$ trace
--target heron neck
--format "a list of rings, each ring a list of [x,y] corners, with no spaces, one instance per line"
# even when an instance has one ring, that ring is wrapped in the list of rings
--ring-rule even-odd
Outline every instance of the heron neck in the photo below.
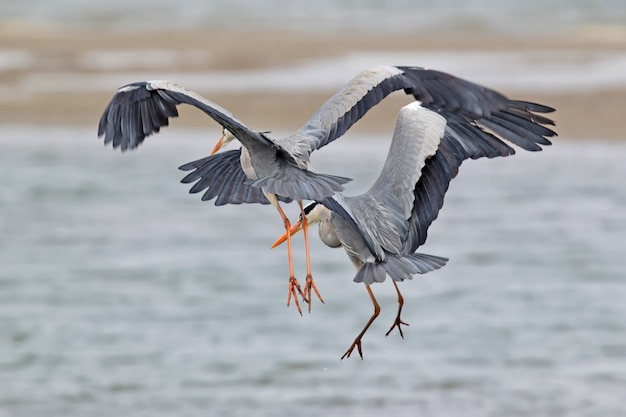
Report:
[[[319,222],[318,230],[320,238],[324,244],[330,247],[335,248],[342,246],[341,242],[331,220],[330,211],[328,211],[328,215],[324,219]]]

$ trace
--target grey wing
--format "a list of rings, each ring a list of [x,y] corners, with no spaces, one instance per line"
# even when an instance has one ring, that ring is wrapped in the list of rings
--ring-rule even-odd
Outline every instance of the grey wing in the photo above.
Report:
[[[471,123],[467,128],[474,131],[490,130],[500,137],[528,150],[541,150],[540,145],[549,145],[550,141],[545,138],[556,134],[541,124],[554,124],[550,119],[534,114],[554,111],[551,107],[522,101],[511,100],[493,90],[445,73],[420,67],[384,66],[370,69],[359,74],[342,89],[321,106],[313,116],[299,129],[297,139],[302,142],[297,144],[301,153],[309,153],[330,143],[341,136],[370,109],[394,91],[401,90],[419,100],[424,107],[439,113],[448,120]]]
[[[306,142],[300,145],[306,147],[307,152],[323,147],[341,136],[371,108],[376,105],[391,93],[398,90],[412,87],[411,80],[407,78],[401,68],[393,66],[379,66],[361,72],[339,91],[323,104],[305,124],[298,131],[298,138]]]
[[[408,233],[404,242],[403,253],[413,253],[426,242],[428,229],[437,216],[443,205],[445,195],[453,178],[458,174],[459,168],[464,160],[468,159],[503,157],[514,154],[514,149],[489,134],[474,135],[472,139],[475,146],[469,148],[465,146],[464,138],[458,137],[453,129],[460,129],[463,125],[455,126],[448,125],[435,155],[426,161],[413,193],[414,199],[414,204],[408,223]]]
[[[535,103],[510,99],[493,90],[443,72],[414,67],[401,67],[405,72],[405,76],[412,80],[413,87],[404,90],[422,102],[422,106],[437,112],[445,118],[458,138],[461,145],[470,148],[474,146],[473,140],[477,136],[483,137],[486,130],[491,131],[496,138],[508,141],[526,150],[533,151],[541,151],[541,145],[551,145],[548,137],[556,136],[556,132],[542,125],[554,125],[554,121],[535,113],[549,113],[555,111],[551,107]]]
[[[354,220],[377,259],[383,259],[385,252],[400,254],[409,228],[409,220],[414,204],[414,190],[426,160],[436,153],[446,126],[446,120],[435,112],[422,108],[418,102],[414,102],[400,109],[387,157],[380,174],[370,189],[363,194],[351,197],[341,197],[339,201]]]
[[[203,202],[215,199],[215,205],[253,203],[270,204],[260,188],[251,186],[247,177],[241,168],[240,157],[241,149],[221,152],[183,165],[178,168],[184,171],[192,171],[181,180],[182,183],[195,183],[190,189],[189,193],[196,193],[206,190],[202,197]],[[280,201],[288,202],[292,200],[279,196]]]
[[[229,130],[241,140],[255,140],[272,147],[271,142],[262,135],[248,128],[225,109],[198,94],[172,82],[160,80],[133,83],[120,88],[106,107],[99,122],[98,131],[98,136],[104,136],[105,144],[111,143],[114,148],[120,147],[122,151],[136,148],[149,135],[159,132],[160,128],[169,124],[169,119],[178,116],[177,105],[182,104],[189,104],[201,110],[221,125]]]
[[[446,128],[446,119],[435,112],[424,108],[417,101],[403,107],[399,113],[387,157],[380,174],[369,190],[362,196],[355,198],[371,197],[378,201],[391,218],[393,230],[383,233],[377,229],[388,227],[384,222],[373,222],[370,226],[369,233],[397,236],[393,242],[386,240],[380,240],[383,247],[390,252],[399,253],[402,247],[403,237],[407,234],[408,223],[414,204],[414,191],[426,161],[436,153]]]
[[[505,156],[513,154],[515,150],[493,134],[480,129],[460,118],[452,117],[447,120],[439,113],[421,107],[419,103],[411,103],[401,109],[385,164],[379,176],[370,189],[362,195],[351,197],[336,196],[335,206],[325,205],[346,219],[350,218],[352,226],[358,230],[371,253],[378,259],[382,259],[385,252],[408,254],[413,253],[426,239],[427,229],[436,218],[451,180],[456,175],[463,160],[470,158]],[[539,130],[542,126],[535,124],[535,128]]]
[[[543,125],[553,125],[554,121],[535,113],[546,113],[554,110],[549,107],[529,102],[509,100],[494,92],[467,82],[442,73],[435,72],[433,82],[438,77],[443,79],[435,84],[447,81],[449,85],[459,84],[460,89],[474,90],[476,94],[466,96],[467,101],[452,103],[439,103],[436,99],[437,95],[432,95],[421,103],[426,107],[436,109],[447,121],[445,132],[436,154],[427,160],[414,191],[414,204],[409,222],[408,234],[404,244],[404,253],[412,253],[426,241],[428,228],[438,216],[451,180],[457,175],[460,166],[465,159],[472,159],[502,157],[513,155],[516,151],[505,140],[531,151],[541,150],[540,145],[550,145],[548,138],[557,134]],[[484,105],[484,98],[491,96],[491,103],[500,103],[500,107],[486,106],[483,116],[476,116]],[[457,109],[451,112],[448,108]]]
[[[463,160],[512,155],[515,151],[508,142],[530,151],[540,151],[542,145],[550,145],[549,137],[556,136],[555,132],[544,125],[555,125],[552,120],[539,114],[555,111],[551,107],[529,102],[512,100],[490,89],[442,72],[415,67],[384,67],[373,72],[379,76],[386,71],[389,76],[380,78],[360,76],[327,102],[301,130],[311,135],[310,143],[313,149],[326,145],[342,134],[371,107],[379,102],[391,92],[400,89],[420,100],[422,106],[439,114],[446,120],[445,132],[438,150],[426,163],[412,194],[407,193],[414,201],[406,229],[408,234],[404,236],[403,253],[412,253],[425,242],[428,228],[437,217],[450,181],[456,175]],[[381,173],[380,182],[372,187],[371,193],[376,194],[392,181],[395,175]],[[397,212],[406,211],[407,200],[402,200],[387,199],[387,205],[396,208]],[[390,216],[395,227],[402,223],[402,219],[397,216]],[[367,237],[372,235],[372,230],[362,229],[361,234]],[[370,240],[372,253],[376,253],[377,243]],[[382,227],[372,222],[369,227]],[[409,182],[409,176],[401,178]],[[394,201],[402,204],[392,205]],[[356,221],[363,227],[363,222]],[[389,68],[395,68],[399,73]]]

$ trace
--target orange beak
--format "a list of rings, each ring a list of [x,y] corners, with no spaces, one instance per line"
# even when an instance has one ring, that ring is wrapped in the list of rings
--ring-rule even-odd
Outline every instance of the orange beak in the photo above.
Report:
[[[286,232],[275,241],[271,247],[272,249],[278,246],[284,242],[285,241],[286,241],[288,236],[292,236],[302,229],[302,221],[299,221],[295,224],[294,224],[288,232]]]
[[[225,135],[223,131],[222,135],[212,150],[210,154],[211,155],[213,155],[219,151],[223,145]]]

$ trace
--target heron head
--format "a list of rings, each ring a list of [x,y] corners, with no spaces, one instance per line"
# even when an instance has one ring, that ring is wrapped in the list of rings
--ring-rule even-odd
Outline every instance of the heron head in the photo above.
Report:
[[[306,219],[306,223],[310,226],[325,220],[330,212],[325,206],[316,202],[312,202],[302,208]],[[302,230],[304,221],[303,220],[303,216],[302,212],[299,216],[298,221],[292,226],[288,232],[286,232],[276,240],[272,246],[273,249],[287,240],[288,235],[291,236]]]
[[[220,149],[228,144],[235,139],[236,139],[235,135],[227,129],[223,127],[222,131],[222,134],[220,138],[214,147],[211,152],[211,156],[212,155],[219,151]]]

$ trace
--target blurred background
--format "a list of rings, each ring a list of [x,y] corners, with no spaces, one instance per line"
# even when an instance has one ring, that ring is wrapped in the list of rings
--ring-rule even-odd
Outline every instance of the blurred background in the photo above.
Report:
[[[0,390],[0,416],[73,416],[318,415],[539,416],[626,416],[626,211],[626,166],[626,4],[621,0],[498,1],[494,0],[394,1],[261,1],[31,0],[22,2],[0,1]],[[180,108],[182,116],[136,151],[123,154],[103,147],[96,134],[99,117],[118,86],[146,79],[170,79],[197,91],[226,108],[251,127],[278,135],[298,127],[332,94],[358,72],[373,65],[416,65],[446,71],[488,86],[510,96],[554,106],[559,137],[541,153],[520,152],[511,158],[466,162],[451,186],[442,211],[430,230],[424,252],[451,258],[446,268],[403,283],[405,340],[396,333],[384,336],[395,315],[396,297],[389,281],[373,287],[384,311],[364,338],[364,359],[338,360],[371,314],[371,304],[363,287],[352,282],[355,271],[344,252],[312,241],[313,272],[326,304],[317,303],[302,317],[285,305],[288,272],[285,248],[268,249],[283,227],[273,208],[258,205],[216,207],[188,194],[177,166],[207,155],[221,133],[217,125],[197,110]],[[343,138],[314,156],[313,169],[354,178],[346,194],[362,193],[374,181],[383,164],[397,111],[408,99],[399,93],[372,110]],[[297,275],[303,280],[304,259],[301,239],[295,239]]]

